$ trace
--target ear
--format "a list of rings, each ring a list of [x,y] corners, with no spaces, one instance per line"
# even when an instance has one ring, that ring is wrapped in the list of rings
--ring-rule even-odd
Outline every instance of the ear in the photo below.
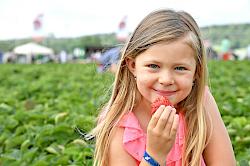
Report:
[[[196,69],[193,77],[193,82],[195,82],[199,77],[199,75],[197,71],[197,67]]]
[[[126,64],[130,72],[135,76],[136,76],[135,71],[135,59],[129,58],[126,59]]]
[[[196,75],[193,79],[193,85],[197,82],[197,78]]]

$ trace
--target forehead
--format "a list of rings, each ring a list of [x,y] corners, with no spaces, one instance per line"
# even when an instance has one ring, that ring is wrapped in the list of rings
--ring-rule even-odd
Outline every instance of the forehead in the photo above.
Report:
[[[138,55],[136,59],[140,61],[138,62],[149,61],[158,61],[162,63],[181,63],[185,62],[191,64],[189,65],[194,65],[196,64],[195,57],[195,52],[193,48],[184,40],[179,40],[169,43],[162,43],[156,44],[150,47],[145,51],[142,53]]]

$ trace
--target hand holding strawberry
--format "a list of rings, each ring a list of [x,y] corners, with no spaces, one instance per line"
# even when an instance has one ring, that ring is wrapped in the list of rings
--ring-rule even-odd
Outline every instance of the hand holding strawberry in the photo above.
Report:
[[[151,108],[152,117],[150,121],[149,122],[147,129],[147,136],[146,151],[158,162],[162,165],[164,164],[167,155],[171,149],[175,141],[176,134],[178,129],[179,119],[179,117],[177,113],[176,115],[176,110],[169,101],[166,97],[161,97],[157,99],[152,103],[152,110]]]

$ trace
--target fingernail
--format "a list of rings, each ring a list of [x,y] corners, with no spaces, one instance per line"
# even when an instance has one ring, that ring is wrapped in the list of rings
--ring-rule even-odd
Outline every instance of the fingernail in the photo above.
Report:
[[[165,108],[165,105],[160,105],[160,107]]]
[[[172,110],[173,107],[169,106],[166,106],[166,108]]]

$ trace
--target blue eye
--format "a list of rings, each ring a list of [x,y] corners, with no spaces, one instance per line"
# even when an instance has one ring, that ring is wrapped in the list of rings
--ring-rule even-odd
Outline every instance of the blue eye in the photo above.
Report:
[[[149,66],[147,67],[154,69],[159,68],[159,66],[155,64],[150,64],[146,66]]]
[[[186,68],[184,67],[178,66],[180,67],[175,67],[176,71],[177,70],[183,71],[181,70],[186,70]]]

